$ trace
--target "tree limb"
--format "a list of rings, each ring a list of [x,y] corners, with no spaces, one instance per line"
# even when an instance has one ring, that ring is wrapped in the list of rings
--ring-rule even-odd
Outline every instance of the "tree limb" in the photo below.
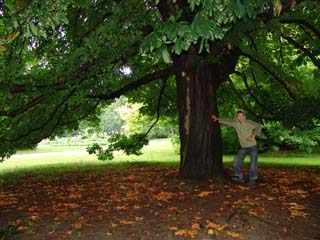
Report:
[[[244,74],[238,71],[233,72],[238,75],[242,78],[247,90],[248,90],[249,94],[259,106],[263,108],[263,105],[259,100],[253,93],[253,92],[248,83],[247,78]]]
[[[4,111],[0,111],[0,116],[16,117],[18,115],[23,113],[33,107],[40,103],[45,99],[44,95],[41,95],[32,100],[28,103],[20,108],[14,111],[10,112]]]
[[[288,24],[297,24],[302,25],[306,27],[312,31],[317,37],[319,40],[320,38],[320,31],[318,31],[318,29],[314,26],[305,20],[303,19],[283,19],[279,21],[281,22],[279,23]]]
[[[248,105],[243,98],[241,93],[237,90],[234,84],[230,78],[227,79],[227,80],[230,84],[232,88],[232,89],[241,102],[244,108],[249,112],[256,117],[260,119],[273,120],[275,120],[272,118],[267,116],[263,116],[256,113],[256,111],[255,111],[249,106]]]
[[[242,55],[249,58],[251,60],[255,62],[259,65],[272,76],[276,80],[282,85],[290,97],[294,100],[296,100],[296,98],[289,88],[287,84],[283,81],[274,73],[263,63],[259,60],[255,58],[249,54],[246,53],[242,51],[241,55]]]
[[[68,125],[79,121],[80,120],[85,119],[91,112],[95,111],[96,107],[98,106],[100,102],[98,100],[95,105],[92,107],[88,113],[70,121],[65,122],[61,122],[62,118],[65,114],[67,109],[67,104],[64,109],[65,110],[63,110],[55,124],[47,134],[43,136],[42,135],[37,139],[33,140],[32,144],[36,144],[40,142],[42,140],[48,138],[53,135],[54,130],[55,130],[59,127]],[[79,107],[81,107],[80,105]]]
[[[255,82],[256,87],[258,87],[258,82],[255,75],[252,64],[252,63],[251,59],[249,63],[250,67],[250,71],[253,78],[254,84]]]
[[[29,130],[25,133],[19,136],[12,140],[14,141],[18,141],[26,137],[32,133],[45,128],[54,118],[55,120],[55,115],[58,114],[59,109],[64,105],[71,96],[73,96],[73,95],[76,90],[76,88],[73,88],[66,97],[64,97],[62,101],[54,108],[50,115],[45,122],[44,122],[39,126],[35,128]]]
[[[149,128],[146,133],[147,136],[148,134],[151,130],[156,124],[159,120],[160,116],[160,106],[163,94],[164,91],[166,86],[167,80],[168,79],[163,79],[163,83],[161,88],[160,91],[157,104],[157,117],[155,121],[153,123]]]
[[[282,33],[281,37],[288,41],[291,44],[295,47],[300,50],[307,56],[311,59],[315,66],[317,66],[320,70],[320,61],[318,61],[318,59],[307,49],[301,44],[289,36],[283,35]]]
[[[169,67],[154,73],[145,76],[140,79],[139,79],[124,86],[119,89],[107,94],[100,94],[96,95],[88,94],[87,97],[99,100],[103,100],[104,101],[113,99],[117,98],[131,90],[134,90],[155,80],[160,79],[165,79],[174,74],[174,70],[173,66]]]

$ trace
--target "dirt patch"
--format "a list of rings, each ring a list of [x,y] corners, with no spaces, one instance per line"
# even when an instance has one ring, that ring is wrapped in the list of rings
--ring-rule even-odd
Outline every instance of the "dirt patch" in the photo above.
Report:
[[[211,180],[198,181],[181,179],[177,177],[178,172],[176,168],[143,166],[114,170],[107,169],[103,171],[91,170],[79,173],[75,172],[66,173],[58,177],[24,176],[18,184],[6,184],[0,196],[0,224],[5,231],[12,224],[20,233],[5,237],[2,239],[27,239],[31,240],[50,239],[108,239],[112,240],[125,239],[145,240],[184,239],[260,239],[320,239],[320,183],[319,170],[313,170],[265,168],[261,169],[261,178],[259,183],[251,187],[236,185],[232,183],[217,183]]]

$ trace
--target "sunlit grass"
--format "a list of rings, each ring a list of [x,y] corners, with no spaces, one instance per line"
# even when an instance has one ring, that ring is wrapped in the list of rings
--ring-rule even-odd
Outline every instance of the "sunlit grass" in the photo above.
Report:
[[[19,152],[8,160],[0,164],[0,173],[4,171],[12,171],[20,169],[26,169],[43,167],[49,165],[52,167],[54,165],[61,165],[64,167],[68,168],[74,165],[83,165],[81,166],[90,165],[104,165],[139,162],[151,163],[156,162],[170,162],[174,164],[179,161],[179,156],[175,153],[170,140],[167,139],[151,140],[149,144],[143,148],[143,154],[139,156],[133,155],[126,155],[122,152],[117,152],[114,154],[115,158],[111,161],[99,161],[95,155],[89,155],[86,151],[86,146],[79,146],[75,147],[57,146],[57,147],[40,144],[36,150],[22,151]],[[67,152],[61,153],[64,151],[73,151],[71,152]]]
[[[179,165],[179,156],[175,153],[172,145],[169,139],[160,139],[150,141],[149,145],[143,148],[143,155],[138,156],[132,155],[128,156],[121,152],[115,153],[115,158],[111,161],[99,161],[95,155],[89,155],[86,151],[86,146],[54,146],[46,144],[40,144],[36,150],[31,150],[18,152],[18,154],[0,164],[0,173],[24,171],[39,171],[39,169],[56,169],[65,170],[95,168],[130,166],[136,164],[163,164],[177,166]],[[272,154],[259,154],[259,162],[260,166],[295,167],[307,167],[320,168],[320,155],[312,154],[313,155],[303,154]],[[226,166],[230,166],[234,157],[233,155],[226,155],[223,159]],[[250,160],[247,156],[244,163],[248,164]],[[67,152],[61,153],[64,151],[73,151],[65,153]]]

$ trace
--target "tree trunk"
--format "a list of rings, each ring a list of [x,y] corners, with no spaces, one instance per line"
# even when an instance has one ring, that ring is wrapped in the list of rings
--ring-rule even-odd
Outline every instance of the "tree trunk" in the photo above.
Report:
[[[225,175],[222,159],[222,142],[220,126],[218,123],[214,123],[211,119],[212,114],[218,115],[217,102],[217,89],[221,81],[219,78],[219,65],[215,64],[201,63],[197,54],[194,54],[190,53],[177,57],[174,61],[176,68],[175,72],[177,83],[179,116],[180,150],[180,176],[184,178],[217,178]]]

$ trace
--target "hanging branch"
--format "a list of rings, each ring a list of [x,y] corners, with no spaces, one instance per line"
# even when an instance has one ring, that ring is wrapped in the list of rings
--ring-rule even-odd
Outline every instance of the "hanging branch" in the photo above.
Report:
[[[275,120],[274,118],[266,116],[263,116],[256,113],[252,108],[248,106],[243,98],[241,93],[237,90],[234,84],[230,78],[227,78],[227,80],[230,84],[232,88],[232,89],[236,95],[240,100],[242,104],[243,107],[249,112],[256,117],[262,119],[271,120]]]
[[[15,117],[35,107],[36,105],[41,104],[46,97],[46,96],[42,94],[19,108],[11,112],[9,111],[0,111],[0,116],[4,116]],[[73,79],[78,79],[80,85],[81,84],[86,80],[86,71],[90,68],[92,63],[90,63],[82,66],[78,68],[76,72],[73,75]],[[62,91],[67,89],[66,83],[64,82],[59,82],[59,83],[52,85],[39,85],[34,87],[38,90],[42,91],[49,88],[53,88],[57,91]],[[15,84],[12,86],[14,87],[9,90],[10,94],[16,94],[23,93],[28,91],[25,85],[21,85]],[[10,86],[10,82],[2,82],[1,85],[6,87]]]
[[[174,68],[171,66],[169,67],[161,70],[150,74],[143,77],[120,88],[110,93],[106,94],[100,94],[96,95],[92,94],[88,94],[87,97],[90,98],[101,100],[110,100],[119,97],[124,94],[131,90],[134,90],[155,80],[167,78],[174,73]]]
[[[302,51],[305,55],[309,57],[316,67],[317,66],[320,70],[320,61],[307,49],[301,44],[289,36],[286,36],[282,34],[281,37],[288,41],[288,42],[294,46],[298,49]]]
[[[276,80],[282,85],[290,97],[294,100],[296,100],[296,98],[289,88],[287,84],[283,81],[274,73],[263,63],[257,59],[250,55],[244,52],[242,52],[242,55],[249,58],[251,60],[255,62],[259,65],[272,76]]]
[[[58,125],[58,124],[64,115],[68,107],[68,104],[65,104],[63,111],[60,113],[57,119],[56,124],[54,124],[54,125],[48,132],[48,133],[43,136],[40,136],[39,138],[32,141],[32,144],[35,144],[41,141],[41,140],[51,136],[54,131]],[[48,123],[52,120],[54,119],[48,119],[50,120],[46,123]],[[24,137],[23,135],[19,140]],[[43,129],[42,127],[41,129]]]
[[[51,113],[50,115],[44,123],[39,126],[35,128],[31,129],[25,133],[21,135],[14,139],[13,140],[13,141],[17,141],[21,140],[21,139],[26,137],[32,133],[40,130],[44,128],[53,120],[55,115],[58,114],[59,109],[66,103],[69,98],[73,96],[73,95],[76,90],[76,88],[73,88],[69,93],[54,109]]]
[[[247,78],[244,74],[238,71],[233,72],[242,78],[247,90],[248,90],[249,94],[251,97],[252,98],[253,98],[256,103],[258,103],[259,106],[263,108],[263,105],[259,100],[253,93],[253,92],[248,83]]]
[[[253,70],[251,58],[250,61],[250,65],[249,63],[250,67],[251,74],[255,83],[256,87],[258,87],[258,82],[256,78],[255,74]]]
[[[0,111],[0,116],[5,116],[12,117],[12,118],[27,111],[31,108],[39,104],[45,99],[44,95],[41,95],[32,100],[28,103],[20,108],[16,110],[11,112],[5,111]]]
[[[166,86],[167,80],[166,78],[164,81],[163,79],[163,83],[160,90],[157,104],[157,117],[156,119],[147,131],[146,134],[147,136],[151,130],[156,124],[159,120],[160,116],[160,107],[163,94],[164,91]]]
[[[300,24],[298,25],[300,29],[304,32],[306,36],[308,36],[310,40],[314,40],[314,36],[311,35],[310,31],[307,31],[307,28],[304,26]]]
[[[281,37],[279,37],[280,47],[279,51],[280,49],[280,58],[282,63],[284,63],[283,52],[283,46],[281,41]]]
[[[319,40],[320,38],[320,31],[314,26],[305,20],[303,19],[284,19],[280,20],[280,23],[287,24],[297,24],[302,25],[309,29],[316,35]]]
[[[251,35],[248,35],[248,37],[253,47],[256,51],[258,50],[257,46],[254,41]]]
[[[61,123],[62,117],[65,116],[65,115],[67,111],[67,103],[64,109],[60,115],[60,116],[53,127],[51,129],[46,135],[40,137],[40,139],[37,139],[32,142],[32,144],[35,144],[39,142],[43,139],[49,138],[58,127],[65,126],[79,121],[86,118],[90,113],[94,112],[96,108],[99,105],[100,101],[96,102],[92,108],[90,108],[90,111],[84,115],[81,116],[75,119],[65,122]],[[77,106],[80,107],[81,107],[81,105]]]

